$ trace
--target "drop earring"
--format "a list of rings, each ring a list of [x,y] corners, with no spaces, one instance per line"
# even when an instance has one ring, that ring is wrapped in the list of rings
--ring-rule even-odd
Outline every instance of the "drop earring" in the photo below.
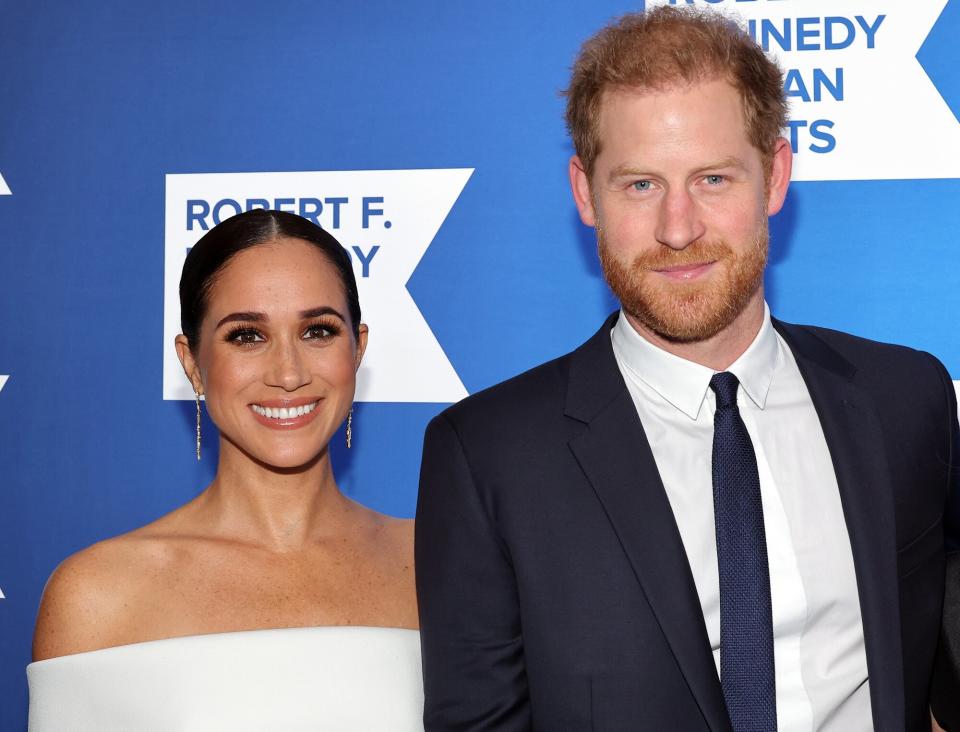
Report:
[[[196,401],[196,457],[199,462],[201,458],[201,416],[200,395],[199,391],[195,391]]]
[[[349,450],[351,448],[352,438],[352,416],[353,410],[351,406],[348,416],[346,430],[346,445]]]

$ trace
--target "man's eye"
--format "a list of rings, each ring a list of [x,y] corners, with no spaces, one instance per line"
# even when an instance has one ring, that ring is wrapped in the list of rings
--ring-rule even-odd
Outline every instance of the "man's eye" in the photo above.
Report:
[[[709,185],[718,185],[724,182],[725,178],[721,175],[708,175],[705,179]]]
[[[635,190],[642,191],[648,191],[651,189],[652,185],[651,181],[647,180],[641,180],[633,183],[632,185]]]

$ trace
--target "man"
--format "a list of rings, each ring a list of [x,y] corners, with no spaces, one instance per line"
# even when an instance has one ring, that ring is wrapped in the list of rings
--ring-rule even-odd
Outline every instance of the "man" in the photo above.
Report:
[[[957,410],[951,381],[941,364],[928,354],[771,319],[762,293],[770,216],[781,210],[791,174],[791,148],[779,134],[787,119],[780,71],[744,33],[718,15],[669,7],[624,17],[585,44],[573,70],[566,115],[577,152],[569,164],[573,196],[584,223],[595,227],[605,277],[623,306],[578,350],[451,407],[430,423],[425,441],[416,529],[417,576],[424,657],[427,730],[770,730],[929,730],[929,688],[943,599],[945,501],[951,481]]]

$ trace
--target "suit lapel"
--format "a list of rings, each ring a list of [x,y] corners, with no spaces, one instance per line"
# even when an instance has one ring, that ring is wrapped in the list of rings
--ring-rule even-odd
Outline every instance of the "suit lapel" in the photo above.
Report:
[[[617,318],[613,315],[599,332],[572,356],[566,415],[588,424],[588,428],[570,442],[570,448],[601,502],[704,718],[714,732],[729,732],[730,727],[698,597],[682,541],[653,456],[634,405],[617,366],[610,341],[610,329]]]
[[[874,723],[878,732],[904,728],[904,694],[893,495],[883,447],[883,435],[869,398],[854,382],[855,368],[808,330],[774,321],[774,325],[793,351],[817,412],[832,459],[852,549],[862,616]]]

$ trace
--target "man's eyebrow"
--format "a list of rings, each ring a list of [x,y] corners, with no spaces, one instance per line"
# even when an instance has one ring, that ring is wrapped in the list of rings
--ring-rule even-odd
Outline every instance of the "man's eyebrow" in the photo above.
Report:
[[[216,328],[218,329],[223,325],[230,322],[262,322],[268,319],[266,317],[263,313],[253,312],[235,312],[224,317],[217,323]]]
[[[735,168],[741,170],[746,170],[746,165],[742,160],[734,156],[730,156],[700,168],[700,170]]]
[[[609,175],[609,179],[613,180],[624,177],[640,177],[649,176],[650,173],[634,166],[625,165],[621,165],[614,168]]]
[[[621,165],[616,167],[610,172],[609,177],[611,181],[621,178],[628,177],[649,177],[656,174],[632,165]],[[698,166],[697,171],[714,170],[719,169],[732,168],[740,170],[746,170],[748,166],[739,158],[734,156],[730,156],[699,167]]]

